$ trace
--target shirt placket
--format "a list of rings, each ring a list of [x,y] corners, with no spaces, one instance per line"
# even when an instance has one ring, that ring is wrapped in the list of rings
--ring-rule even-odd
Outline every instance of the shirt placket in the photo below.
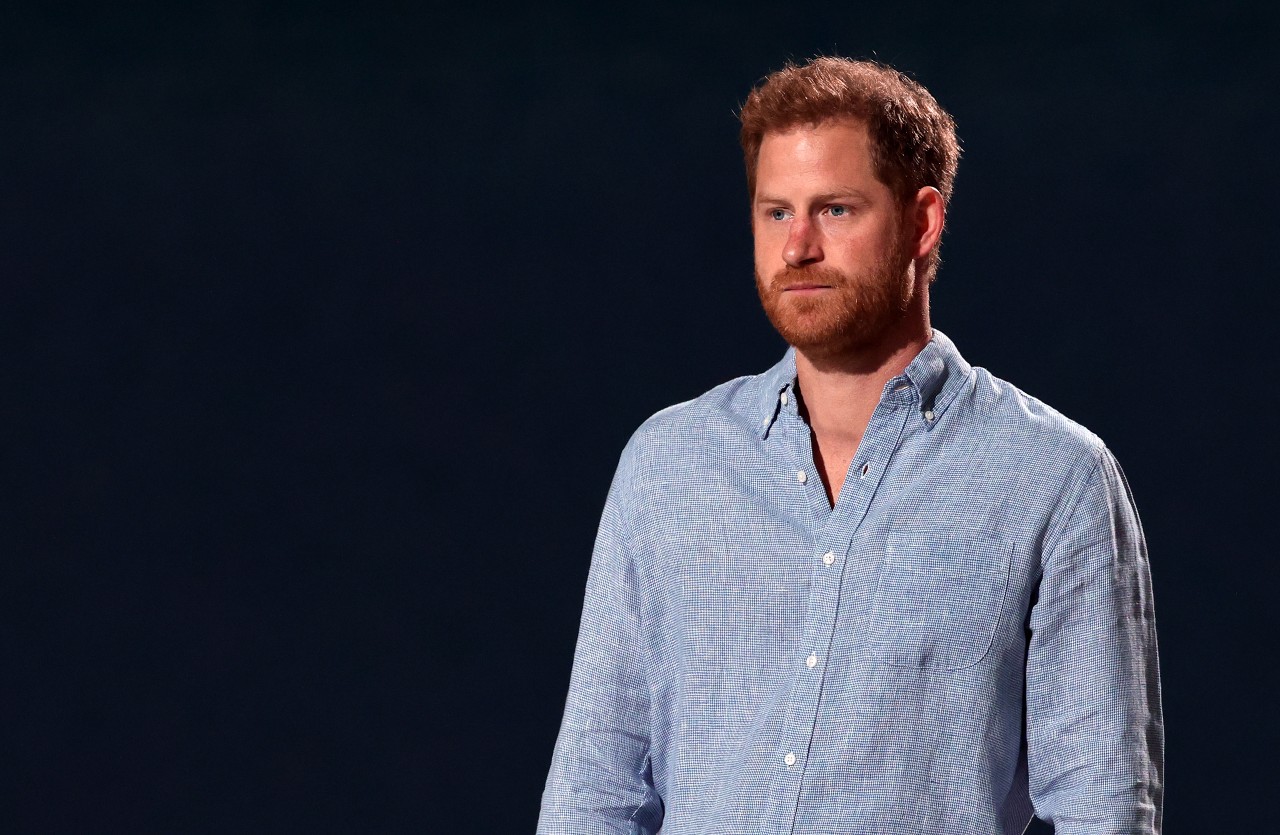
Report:
[[[813,460],[809,429],[783,392],[783,415],[796,469],[793,476],[795,488],[804,491],[815,518],[812,565],[802,643],[796,647],[793,673],[779,747],[774,755],[780,778],[773,781],[762,832],[793,832],[802,780],[806,771],[840,603],[840,593],[851,542],[868,511],[902,433],[914,398],[909,384],[897,381],[889,386],[873,414],[851,464],[835,507],[831,509]]]

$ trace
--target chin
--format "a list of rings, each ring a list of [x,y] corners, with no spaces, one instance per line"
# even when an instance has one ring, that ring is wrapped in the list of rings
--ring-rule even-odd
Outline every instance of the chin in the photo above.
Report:
[[[894,311],[894,315],[876,315],[872,313],[849,314],[845,316],[822,317],[799,315],[794,311],[774,310],[766,311],[774,327],[788,344],[811,359],[828,359],[872,352],[893,340],[905,318],[905,313]]]
[[[875,352],[904,333],[912,296],[908,274],[882,266],[870,275],[857,280],[845,278],[834,293],[808,298],[789,297],[756,275],[757,291],[767,317],[786,342],[811,359],[835,358]]]

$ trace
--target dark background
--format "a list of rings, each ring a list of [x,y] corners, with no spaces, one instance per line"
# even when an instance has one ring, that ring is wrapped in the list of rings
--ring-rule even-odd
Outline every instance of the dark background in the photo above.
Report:
[[[9,831],[235,832],[240,831],[531,832],[562,708],[591,542],[613,467],[630,431],[655,410],[774,363],[784,348],[756,307],[735,110],[754,81],[786,60],[827,52],[879,58],[913,74],[956,116],[964,147],[933,316],[967,356],[1100,433],[1126,468],[1147,527],[1160,621],[1167,726],[1169,832],[1264,832],[1277,738],[1272,671],[1275,367],[1273,348],[1277,24],[1261,4],[829,4],[459,7],[224,2],[215,5],[4,6],[0,58],[0,331],[3,335],[3,666]]]

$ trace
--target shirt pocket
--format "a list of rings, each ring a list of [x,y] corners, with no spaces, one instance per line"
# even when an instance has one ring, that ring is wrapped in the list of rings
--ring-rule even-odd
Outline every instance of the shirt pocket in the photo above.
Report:
[[[981,532],[924,530],[895,530],[888,539],[869,621],[869,637],[873,655],[894,666],[931,667],[958,670],[976,665],[990,650],[1002,615],[1011,562],[1012,543]]]

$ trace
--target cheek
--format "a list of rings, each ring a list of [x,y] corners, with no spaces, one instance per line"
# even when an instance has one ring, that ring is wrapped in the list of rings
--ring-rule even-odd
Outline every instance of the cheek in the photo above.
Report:
[[[831,237],[830,251],[838,253],[840,257],[851,263],[873,262],[892,250],[894,242],[891,237],[878,234],[877,230],[846,231],[843,235]]]
[[[753,252],[756,262],[759,263],[766,259],[768,248],[766,243],[766,239],[762,237],[759,233],[753,230]]]
[[[757,259],[772,257],[780,257],[786,242],[786,227],[782,224],[767,226],[753,224],[752,232],[753,236],[754,251]]]

